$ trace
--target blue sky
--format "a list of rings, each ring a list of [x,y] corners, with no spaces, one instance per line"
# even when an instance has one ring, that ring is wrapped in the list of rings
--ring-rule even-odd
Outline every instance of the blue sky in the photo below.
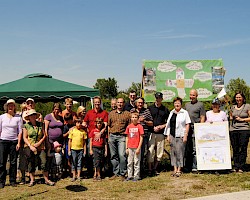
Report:
[[[217,59],[222,58],[227,71],[225,79],[227,84],[230,79],[241,77],[249,86],[250,30],[250,1],[244,0],[130,0],[6,0],[0,0],[0,84],[22,78],[28,74],[39,72],[49,74],[55,78],[86,86],[93,87],[97,78],[115,78],[118,82],[119,90],[126,89],[134,82],[140,82],[142,74],[142,60],[176,60]]]

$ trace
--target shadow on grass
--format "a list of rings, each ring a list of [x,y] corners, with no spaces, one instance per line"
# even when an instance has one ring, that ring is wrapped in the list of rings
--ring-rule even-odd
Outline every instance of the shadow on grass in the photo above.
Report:
[[[70,191],[77,192],[82,192],[88,190],[88,188],[81,185],[69,185],[65,187],[67,188],[66,189]]]

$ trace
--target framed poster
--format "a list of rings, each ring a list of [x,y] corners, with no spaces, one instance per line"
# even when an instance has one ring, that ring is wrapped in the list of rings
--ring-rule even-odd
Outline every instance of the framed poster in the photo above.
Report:
[[[196,146],[197,166],[197,170],[216,170],[231,169],[232,167],[231,163],[230,146],[229,131],[228,126],[228,122],[215,122],[211,123],[194,123],[195,141]]]

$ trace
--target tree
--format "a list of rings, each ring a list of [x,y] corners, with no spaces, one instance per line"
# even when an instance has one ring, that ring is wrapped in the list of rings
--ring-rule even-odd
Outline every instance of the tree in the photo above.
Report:
[[[92,86],[96,89],[99,89],[101,98],[108,99],[110,99],[116,97],[118,93],[118,89],[117,82],[114,78],[109,78],[107,79],[97,79],[97,80],[94,86]]]
[[[137,95],[138,96],[142,95],[140,94],[141,90],[141,83],[136,83],[132,82],[132,84],[127,90],[128,95],[130,92],[131,91],[135,91]]]
[[[246,100],[249,101],[250,99],[250,89],[249,87],[243,79],[238,78],[236,79],[231,79],[226,87],[227,93],[232,99],[233,99],[235,92],[239,91],[243,92],[246,97]]]

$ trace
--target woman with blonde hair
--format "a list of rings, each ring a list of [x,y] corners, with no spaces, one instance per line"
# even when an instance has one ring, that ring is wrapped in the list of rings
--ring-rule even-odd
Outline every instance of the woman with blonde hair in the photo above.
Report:
[[[79,106],[76,113],[77,113],[77,118],[80,118],[81,120],[82,122],[86,114],[86,107],[82,106]]]
[[[0,188],[4,188],[5,187],[6,177],[6,165],[8,156],[9,156],[10,162],[9,177],[10,185],[15,187],[16,185],[17,163],[17,152],[19,149],[22,136],[22,131],[23,123],[22,119],[20,115],[16,114],[16,105],[14,100],[10,98],[4,106],[6,113],[1,115],[0,118]]]

